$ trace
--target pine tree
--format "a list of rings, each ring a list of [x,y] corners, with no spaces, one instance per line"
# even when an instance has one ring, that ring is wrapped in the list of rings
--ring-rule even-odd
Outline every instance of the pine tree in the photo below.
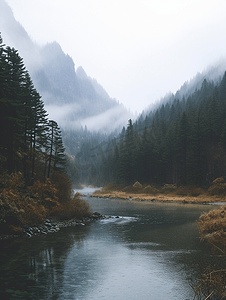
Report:
[[[16,164],[19,157],[20,159],[20,149],[22,145],[23,135],[23,125],[24,119],[22,111],[23,111],[23,107],[21,90],[24,80],[25,69],[22,58],[19,56],[18,51],[13,48],[7,47],[5,51],[6,54],[5,57],[7,64],[7,75],[5,78],[4,102],[4,108],[5,114],[2,121],[7,129],[6,143],[7,155],[7,168],[9,173],[13,172],[16,168]]]
[[[183,112],[180,122],[179,126],[178,145],[178,154],[179,174],[179,182],[184,185],[185,184],[187,183],[187,159],[188,139],[188,124],[187,117],[185,112]]]
[[[61,134],[61,132],[56,121],[50,120],[49,123],[49,136],[48,141],[50,142],[44,146],[46,146],[46,150],[48,161],[48,168],[47,175],[48,179],[57,169],[64,169],[66,165],[66,159],[65,152],[64,154],[65,149],[63,145]]]

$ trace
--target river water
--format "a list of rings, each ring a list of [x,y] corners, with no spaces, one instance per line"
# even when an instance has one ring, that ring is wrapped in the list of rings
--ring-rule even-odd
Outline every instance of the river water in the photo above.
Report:
[[[62,229],[58,232],[31,238],[1,241],[0,246],[1,255],[0,260],[0,299],[75,300],[103,299],[132,300],[148,299],[155,300],[190,300],[194,299],[193,287],[195,286],[203,268],[211,262],[212,257],[208,247],[199,241],[198,232],[196,222],[201,213],[213,209],[214,205],[182,204],[146,202],[114,199],[89,198],[87,190],[83,198],[89,202],[92,212],[96,211],[111,217],[105,220],[99,220],[86,225],[81,225]]]

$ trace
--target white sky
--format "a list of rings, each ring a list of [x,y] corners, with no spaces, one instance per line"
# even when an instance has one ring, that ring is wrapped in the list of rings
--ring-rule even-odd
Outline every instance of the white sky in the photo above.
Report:
[[[24,27],[33,40],[41,44],[53,41],[57,41],[61,46],[64,52],[69,54],[73,58],[76,68],[81,65],[89,76],[96,79],[104,88],[111,97],[115,98],[132,111],[140,112],[150,104],[162,97],[169,92],[176,92],[184,82],[195,76],[197,72],[202,72],[208,65],[225,56],[226,52],[226,0],[220,0],[74,0],[6,0],[13,10],[15,17]]]

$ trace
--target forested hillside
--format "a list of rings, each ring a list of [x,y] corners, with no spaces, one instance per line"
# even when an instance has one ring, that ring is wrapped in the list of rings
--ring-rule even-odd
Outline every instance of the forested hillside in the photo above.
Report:
[[[156,110],[151,112],[144,117],[143,114],[134,124],[130,119],[126,129],[124,128],[119,136],[110,142],[112,143],[105,147],[112,150],[103,152],[103,155],[98,154],[100,162],[96,172],[94,165],[92,166],[93,178],[97,178],[97,180],[106,184],[112,182],[125,185],[132,184],[137,181],[149,184],[155,184],[174,183],[178,185],[194,185],[203,187],[207,187],[215,178],[226,175],[226,72],[218,84],[204,79],[200,89],[196,90],[188,96],[179,100],[176,96],[171,98],[167,103],[163,104]]]
[[[66,172],[66,161],[65,149],[62,141],[61,132],[56,121],[48,119],[44,104],[39,93],[35,89],[28,71],[25,67],[23,60],[15,49],[4,45],[0,35],[0,234],[23,234],[22,225],[27,224],[33,225],[44,221],[47,217],[51,216],[57,218],[68,219],[90,214],[88,206],[76,195],[72,196],[71,183]]]
[[[49,177],[58,169],[64,168],[66,164],[66,158],[60,130],[56,122],[47,118],[47,113],[44,107],[44,103],[36,89],[35,89],[30,76],[24,65],[23,60],[19,55],[16,49],[4,46],[1,38],[0,43],[0,135],[0,145],[1,171],[6,171],[10,174],[15,171],[19,171],[23,173],[26,183],[31,185],[35,177],[44,180],[45,177]]]
[[[45,108],[51,119],[56,120],[61,129],[80,131],[81,127],[85,128],[85,124],[90,131],[100,131],[108,133],[116,129],[119,130],[124,126],[131,115],[122,104],[119,104],[117,100],[110,97],[103,87],[98,83],[96,79],[89,77],[81,66],[76,67],[72,58],[62,50],[61,46],[55,41],[42,46],[37,45],[29,36],[20,23],[15,20],[12,10],[4,0],[0,0],[0,29],[3,37],[6,44],[17,49],[23,58],[31,77],[35,87],[43,97]]]

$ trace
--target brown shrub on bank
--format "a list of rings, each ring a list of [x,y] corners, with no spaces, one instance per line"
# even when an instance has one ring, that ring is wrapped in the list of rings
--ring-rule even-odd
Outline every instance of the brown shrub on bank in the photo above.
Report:
[[[212,184],[216,184],[223,183],[225,181],[223,176],[221,177],[219,177],[214,180],[213,180]]]
[[[127,186],[123,188],[122,191],[122,192],[129,193],[133,193],[134,191],[134,190],[133,186]]]
[[[175,194],[182,196],[191,196],[196,197],[204,193],[204,190],[201,188],[194,186],[180,186],[179,188],[175,190]]]
[[[138,193],[142,193],[142,189],[143,187],[141,183],[137,181],[131,186],[130,185],[122,188],[121,191],[127,193],[133,193],[137,194]]]
[[[61,203],[67,202],[71,200],[72,194],[71,183],[69,177],[65,174],[57,172],[56,171],[53,175],[52,179],[57,190],[56,196],[58,197],[58,201]]]
[[[217,246],[224,251],[225,251],[226,243],[226,205],[221,207],[221,209],[219,209],[211,210],[209,213],[201,215],[198,222],[199,228],[200,236],[202,240],[205,240]]]
[[[211,195],[225,196],[226,194],[226,183],[218,183],[211,185],[208,190],[208,194]]]
[[[204,299],[203,296],[205,297],[205,300],[210,299],[226,299],[226,292],[225,288],[226,284],[226,270],[223,268],[218,268],[217,270],[215,266],[208,266],[203,272],[200,279],[199,280],[199,284],[194,289],[195,294],[198,298],[196,299]]]
[[[219,253],[221,258],[225,258],[226,250],[226,205],[218,209],[212,210],[208,213],[201,215],[198,222],[200,235],[202,241],[207,241],[212,245],[215,252]],[[226,295],[225,287],[226,283],[226,270],[224,267],[224,261],[223,259],[221,266],[217,268],[217,270],[215,266],[210,266],[203,272],[199,281],[199,285],[195,289],[196,295],[205,295],[205,299],[209,299],[214,294],[218,299],[217,295],[220,295],[219,299],[225,299]]]
[[[122,187],[114,183],[111,183],[109,184],[102,189],[104,192],[113,191],[115,190],[119,190],[121,187],[122,189]]]
[[[46,217],[47,213],[47,209],[37,199],[33,198],[28,194],[8,188],[6,188],[0,191],[0,231],[8,233],[11,225],[18,228],[23,224],[34,224],[42,222]]]
[[[60,220],[62,220],[76,218],[78,219],[85,216],[89,216],[90,214],[90,208],[87,202],[81,199],[79,193],[76,193],[72,199],[68,202],[63,204],[64,205],[61,204],[54,209],[51,214],[52,216],[56,217]]]
[[[142,193],[147,194],[149,194],[154,195],[159,193],[159,190],[156,188],[150,185],[148,185],[142,189]]]
[[[18,173],[13,173],[9,175],[10,174],[4,173],[0,174],[0,189],[9,188],[12,190],[19,189],[23,188],[24,186],[23,176],[21,172],[16,172]]]
[[[84,201],[80,199],[78,193],[74,197],[69,198],[69,185],[63,182],[61,187],[60,180],[61,176],[58,177],[59,182],[55,185],[48,178],[45,183],[39,181],[36,181],[33,186],[26,189],[24,185],[22,173],[17,173],[15,174],[7,175],[4,177],[0,175],[0,232],[9,234],[11,229],[18,232],[22,231],[20,227],[24,224],[34,225],[42,222],[49,216],[55,216],[61,219],[78,218],[85,216],[90,213],[88,204]],[[63,191],[66,191],[66,198],[63,197]],[[61,191],[58,190],[62,187]]]
[[[220,177],[213,180],[213,181],[207,192],[209,195],[226,196],[226,185],[224,177]]]
[[[42,204],[38,201],[28,197],[26,197],[22,202],[20,206],[23,211],[20,216],[21,224],[25,224],[29,225],[38,224],[42,223],[46,218],[48,214],[48,210],[45,205]]]
[[[45,182],[41,182],[38,180],[34,182],[33,186],[28,187],[28,189],[34,193],[36,197],[38,197],[43,200],[48,199],[50,199],[49,198],[53,200],[58,201],[58,196],[57,198],[58,191],[54,184],[53,184],[49,178],[47,178]]]
[[[133,187],[134,191],[141,191],[142,187],[143,187],[141,183],[137,181],[133,184]]]
[[[161,191],[164,193],[170,193],[174,192],[177,188],[177,185],[175,184],[166,184],[163,186]]]

